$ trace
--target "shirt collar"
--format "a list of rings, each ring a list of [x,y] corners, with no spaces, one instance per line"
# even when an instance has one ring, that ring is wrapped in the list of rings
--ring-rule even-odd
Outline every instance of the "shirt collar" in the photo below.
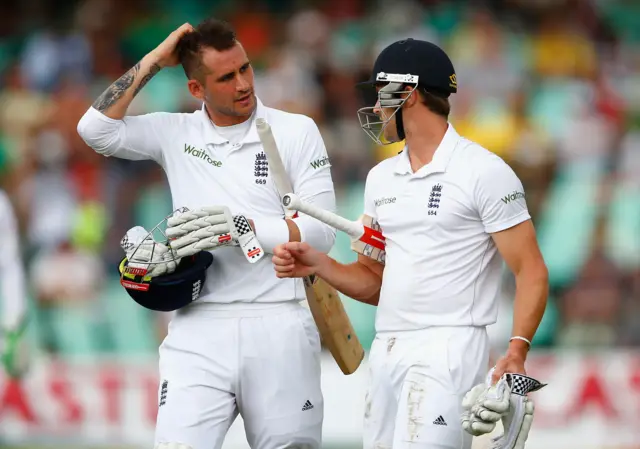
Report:
[[[204,134],[206,144],[212,144],[219,145],[228,143],[226,139],[216,132],[215,128],[212,124],[205,108],[205,104],[203,102],[201,109],[203,134]],[[250,120],[252,121],[250,129],[246,136],[242,140],[241,144],[259,143],[260,139],[255,124],[256,118],[266,118],[266,108],[263,104],[260,99],[256,97],[256,108]]]
[[[417,176],[422,177],[432,173],[445,172],[449,163],[455,148],[461,138],[453,126],[449,122],[448,128],[442,140],[434,153],[432,161],[424,166],[414,174]],[[413,174],[410,162],[407,145],[405,145],[396,164],[395,173],[403,175],[408,174]]]

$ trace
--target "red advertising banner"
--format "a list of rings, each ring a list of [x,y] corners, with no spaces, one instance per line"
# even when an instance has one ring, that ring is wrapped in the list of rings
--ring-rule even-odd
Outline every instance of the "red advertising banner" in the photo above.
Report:
[[[3,441],[36,443],[40,441],[94,445],[130,445],[148,448],[152,444],[158,398],[157,360],[107,360],[43,362],[33,368],[28,377],[21,382],[0,379],[0,437]],[[560,353],[532,353],[528,362],[528,374],[549,385],[532,396],[536,404],[535,422],[527,449],[573,449],[640,449],[640,353],[611,351],[592,354]],[[343,444],[359,446],[364,398],[368,374],[366,361],[354,375],[344,377],[330,357],[326,356],[323,362],[323,379],[325,399],[325,443],[330,444]],[[240,418],[232,428],[224,448],[246,447]],[[473,447],[482,448],[481,439]]]

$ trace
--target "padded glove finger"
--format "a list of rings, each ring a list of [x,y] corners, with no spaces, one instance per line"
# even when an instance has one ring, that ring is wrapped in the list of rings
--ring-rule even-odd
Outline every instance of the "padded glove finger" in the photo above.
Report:
[[[472,416],[473,415],[478,419],[485,422],[491,422],[495,423],[501,420],[502,414],[486,408],[481,405],[477,404],[471,409]]]
[[[166,235],[170,239],[181,236],[193,231],[212,225],[224,224],[230,222],[231,214],[228,208],[221,206],[212,206],[180,213],[168,218],[167,223]]]
[[[229,235],[225,236],[216,236],[206,239],[196,240],[176,250],[177,257],[181,258],[196,254],[202,251],[212,251],[221,247],[222,246],[236,246]]]
[[[527,397],[527,393],[541,389],[545,385],[532,378],[524,375],[511,373],[507,373],[502,377],[508,381],[510,394],[509,403],[509,408],[502,416],[502,424],[504,431],[503,435],[497,437],[492,440],[492,449],[524,449],[533,420],[533,416],[535,407],[532,400]]]
[[[195,245],[202,250],[208,250],[213,249],[218,246],[232,244],[231,240],[230,230],[227,225],[217,225],[191,232],[183,236],[171,241],[171,248],[179,252],[188,246]]]
[[[484,408],[499,414],[505,413],[509,409],[510,403],[509,401],[511,393],[511,389],[504,375],[496,384],[487,388],[479,397],[477,401]]]
[[[486,422],[480,421],[469,411],[464,411],[461,416],[461,422],[463,429],[468,433],[474,436],[478,436],[490,433],[494,430],[496,426],[496,422]]]

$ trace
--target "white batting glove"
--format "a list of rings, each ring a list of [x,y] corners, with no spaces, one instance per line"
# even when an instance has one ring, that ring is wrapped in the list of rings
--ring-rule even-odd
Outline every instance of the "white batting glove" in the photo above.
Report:
[[[503,428],[505,429],[503,434],[493,439],[491,449],[524,449],[533,420],[534,410],[535,409],[533,401],[525,396],[519,396],[513,393],[510,398],[510,404],[509,411],[503,415],[502,420]]]
[[[122,248],[125,252],[128,262],[127,271],[149,277],[153,277],[173,273],[180,261],[167,245],[154,240],[153,236],[144,228],[140,226],[135,226],[127,231],[120,243]]]
[[[170,241],[171,248],[176,251],[179,257],[184,257],[202,251],[211,251],[223,246],[240,246],[245,256],[250,263],[255,263],[263,257],[264,251],[257,240],[248,220],[242,215],[232,215],[228,207],[222,206],[210,206],[177,214],[167,220],[166,234]]]
[[[473,387],[464,397],[462,402],[463,412],[461,416],[461,422],[463,429],[473,436],[478,436],[490,433],[495,429],[497,423],[502,416],[498,413],[487,409],[479,410],[478,406],[480,397],[487,392],[487,388],[485,384],[480,384]],[[476,415],[476,413],[481,414],[482,417]]]
[[[498,421],[502,421],[504,434],[491,440],[491,449],[523,449],[533,421],[534,407],[533,401],[525,395],[530,392],[536,391],[545,386],[536,380],[525,375],[509,373],[502,376],[496,384],[492,386],[490,381],[492,372],[490,372],[485,384],[476,385],[465,395],[462,405],[464,410],[461,419],[463,429],[472,435],[477,436],[493,432]]]

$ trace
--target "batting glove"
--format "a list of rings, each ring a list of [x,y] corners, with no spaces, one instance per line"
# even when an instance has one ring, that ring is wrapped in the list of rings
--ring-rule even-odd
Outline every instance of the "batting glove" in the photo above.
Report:
[[[180,261],[176,254],[165,244],[154,240],[153,236],[144,228],[140,226],[135,226],[127,231],[125,235],[121,240],[120,244],[126,255],[128,262],[128,270],[144,276],[150,278],[161,275],[173,273]]]
[[[491,449],[524,449],[533,420],[534,410],[534,402],[525,395],[530,392],[536,391],[545,386],[536,380],[525,375],[510,373],[503,375],[494,386],[490,384],[491,372],[489,372],[486,383],[478,385],[472,388],[463,399],[462,405],[464,410],[461,419],[463,429],[472,435],[477,436],[493,432],[498,421],[502,421],[504,433],[491,441]]]
[[[211,251],[223,246],[240,246],[245,256],[249,262],[254,263],[261,259],[264,253],[247,218],[242,215],[232,215],[228,207],[222,206],[210,206],[195,210],[183,212],[175,215],[167,220],[166,234],[170,241],[171,248],[176,251],[179,257],[194,254],[200,251]]]

